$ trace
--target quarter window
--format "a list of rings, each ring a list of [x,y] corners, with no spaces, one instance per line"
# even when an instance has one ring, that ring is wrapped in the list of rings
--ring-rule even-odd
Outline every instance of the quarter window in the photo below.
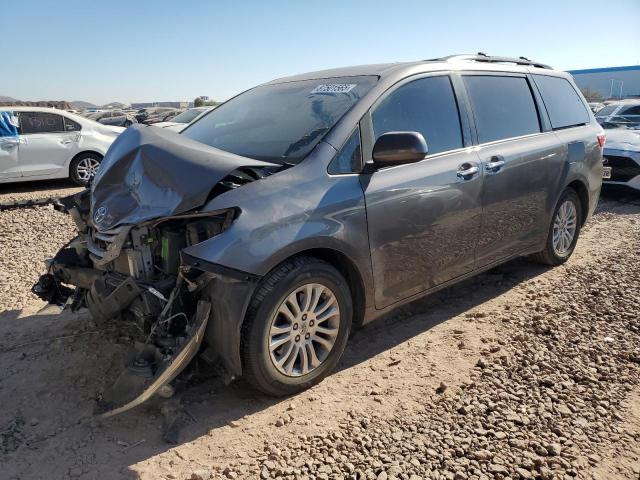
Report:
[[[586,107],[578,94],[572,86],[569,81],[563,78],[540,75],[533,75],[535,82],[539,89],[553,129],[560,129],[589,123],[590,117]]]
[[[328,170],[330,174],[338,174],[360,172],[362,168],[361,153],[361,144],[360,140],[359,129],[356,129],[341,150],[330,164]]]
[[[522,77],[510,77],[475,75],[464,76],[464,81],[469,95],[473,110],[479,143],[484,143],[541,132],[538,115],[530,87],[526,79]]]
[[[413,131],[421,133],[427,142],[429,154],[433,154],[454,149],[461,148],[463,144],[458,108],[449,76],[437,76],[419,79],[404,85],[400,87],[383,100],[372,114],[373,127],[376,139],[386,133],[394,131]]]
[[[64,121],[65,131],[80,131],[82,126],[78,123],[66,117],[64,117]]]
[[[57,132],[64,132],[64,126],[63,117],[60,115],[43,112],[21,112],[19,115],[21,130],[22,134],[48,133]]]

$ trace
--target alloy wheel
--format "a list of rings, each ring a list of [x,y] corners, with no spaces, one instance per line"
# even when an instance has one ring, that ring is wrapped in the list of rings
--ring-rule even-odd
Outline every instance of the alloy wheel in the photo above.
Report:
[[[553,235],[552,239],[554,252],[560,257],[564,257],[570,252],[576,232],[577,226],[577,210],[575,204],[570,200],[565,200],[557,211],[554,221],[553,228]]]
[[[315,370],[326,360],[334,346],[338,335],[340,323],[340,309],[335,295],[329,287],[318,283],[310,283],[298,287],[287,295],[278,308],[272,318],[268,338],[268,348],[273,365],[280,373],[290,377],[295,377],[308,374]]]
[[[83,182],[88,182],[97,172],[100,163],[97,159],[89,157],[85,157],[78,162],[76,169],[77,178]]]

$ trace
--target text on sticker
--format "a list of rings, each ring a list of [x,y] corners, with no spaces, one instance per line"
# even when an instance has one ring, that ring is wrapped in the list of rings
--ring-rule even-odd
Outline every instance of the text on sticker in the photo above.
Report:
[[[352,90],[357,84],[323,84],[317,86],[310,92],[311,94],[322,93],[346,93]]]

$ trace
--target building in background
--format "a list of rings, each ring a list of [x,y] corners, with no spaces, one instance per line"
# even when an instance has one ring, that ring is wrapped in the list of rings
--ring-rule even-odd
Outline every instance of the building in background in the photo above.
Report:
[[[636,66],[629,66],[575,70],[567,72],[573,76],[576,83],[585,95],[589,101],[593,101],[613,99],[636,98],[640,98],[640,65]]]
[[[191,102],[181,102],[155,102],[133,103],[131,104],[131,108],[136,109],[148,108],[155,107],[159,107],[182,108],[188,108]]]

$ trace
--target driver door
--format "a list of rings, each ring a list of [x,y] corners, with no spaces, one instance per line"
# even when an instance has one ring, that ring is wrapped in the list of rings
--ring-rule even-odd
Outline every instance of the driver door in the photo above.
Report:
[[[420,162],[385,168],[360,177],[365,196],[372,266],[374,275],[376,308],[383,308],[472,271],[474,267],[476,246],[481,224],[481,195],[483,178],[478,157],[472,149],[464,147],[470,145],[467,121],[462,122],[451,78],[442,74],[426,76],[405,82],[380,99],[371,111],[373,141],[383,134],[394,131],[413,131],[423,133],[430,153]],[[364,161],[372,162],[370,145]]]

